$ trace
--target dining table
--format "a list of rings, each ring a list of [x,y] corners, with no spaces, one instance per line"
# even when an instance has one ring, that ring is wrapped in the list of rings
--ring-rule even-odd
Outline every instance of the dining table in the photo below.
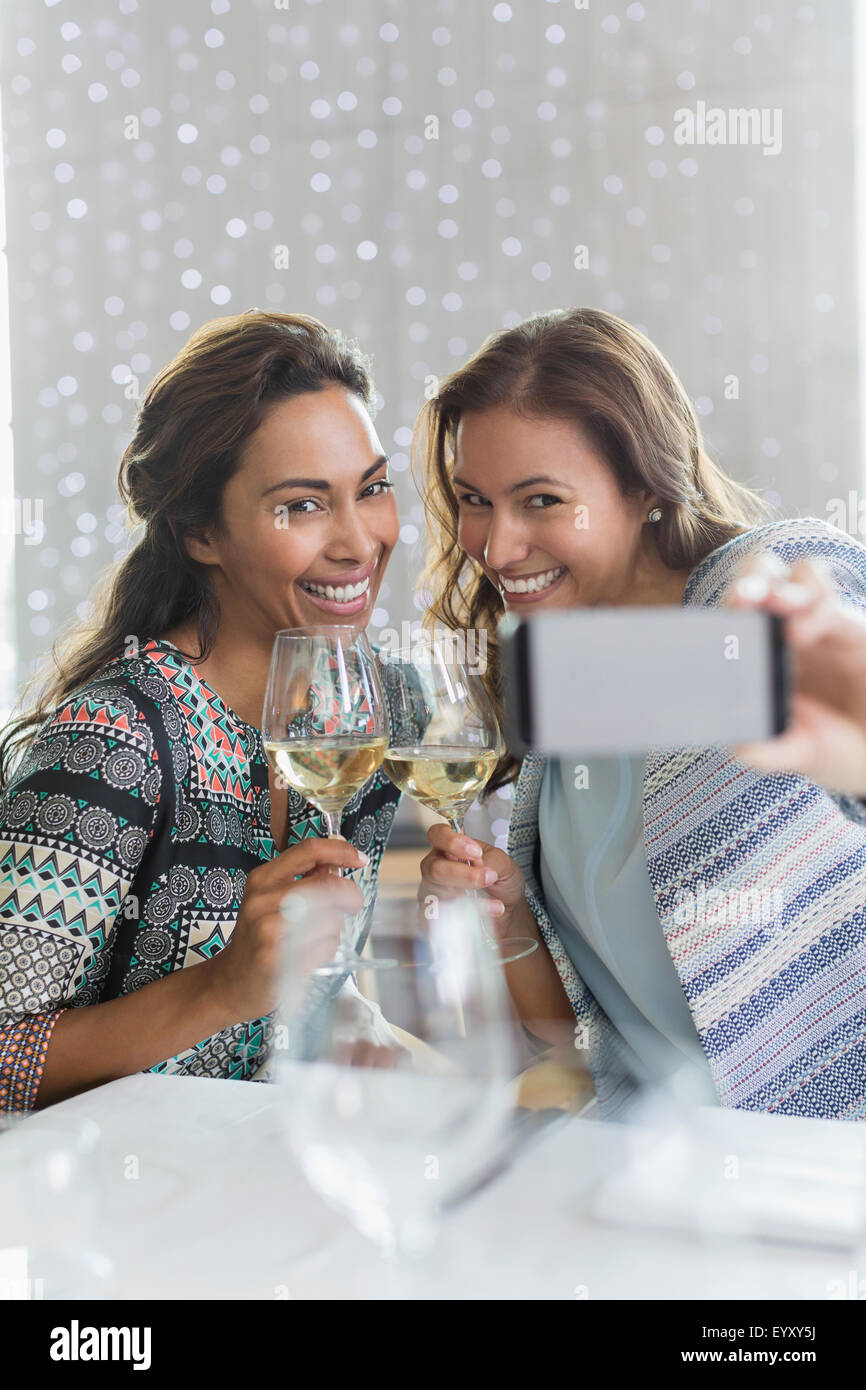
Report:
[[[446,1205],[433,1249],[418,1257],[388,1257],[312,1190],[285,1141],[284,1089],[278,1084],[141,1073],[113,1081],[21,1118],[0,1134],[0,1288],[8,1298],[68,1299],[343,1300],[382,1299],[466,1300],[833,1299],[865,1296],[866,1134],[862,1125],[705,1107],[684,1114],[661,1104],[630,1123],[612,1123],[566,1111],[523,1112],[513,1141],[462,1196]]]

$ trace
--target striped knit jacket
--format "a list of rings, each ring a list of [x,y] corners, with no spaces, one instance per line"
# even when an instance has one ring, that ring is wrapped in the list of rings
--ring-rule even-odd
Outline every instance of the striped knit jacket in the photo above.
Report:
[[[866,1118],[866,808],[853,798],[832,794],[797,774],[761,774],[733,758],[725,747],[648,751],[644,779],[644,835],[649,877],[664,938],[679,976],[722,1106],[783,1114],[854,1120]],[[575,1012],[575,1046],[586,1047],[601,1117],[625,1119],[638,1087],[620,1060],[619,1033],[577,974],[547,914],[538,880],[537,810],[545,759],[532,753],[524,761],[515,792],[507,849],[525,874],[527,899]],[[830,570],[844,600],[866,614],[866,546],[819,518],[800,518],[757,527],[716,549],[692,571],[682,601],[684,605],[717,606],[747,554],[768,549],[788,564],[799,558],[819,558]]]

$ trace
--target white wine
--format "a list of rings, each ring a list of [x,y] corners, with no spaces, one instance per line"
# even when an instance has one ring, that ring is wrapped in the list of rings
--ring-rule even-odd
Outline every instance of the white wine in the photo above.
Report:
[[[289,785],[322,811],[338,811],[358,792],[381,765],[387,746],[386,737],[363,737],[332,735],[318,738],[266,742],[264,748],[271,766]]]
[[[496,749],[432,745],[389,748],[383,762],[383,769],[394,784],[423,804],[449,818],[467,809],[488,781],[498,760],[498,753]]]

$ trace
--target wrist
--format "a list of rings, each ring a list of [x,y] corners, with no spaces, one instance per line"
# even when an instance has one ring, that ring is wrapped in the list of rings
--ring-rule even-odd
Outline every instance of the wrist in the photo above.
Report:
[[[520,936],[530,936],[540,940],[537,923],[524,896],[498,919],[502,929],[500,933],[502,939]]]
[[[225,957],[225,949],[213,956],[210,960],[195,968],[200,974],[209,1013],[217,1022],[216,1032],[242,1021],[243,1012],[234,996],[232,985],[230,963]]]

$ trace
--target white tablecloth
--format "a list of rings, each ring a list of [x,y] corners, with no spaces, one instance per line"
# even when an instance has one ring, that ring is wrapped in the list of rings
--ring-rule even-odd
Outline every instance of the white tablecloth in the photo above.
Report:
[[[566,1299],[825,1298],[841,1296],[857,1266],[856,1242],[845,1237],[846,1215],[860,1205],[866,1162],[866,1127],[727,1112],[712,1115],[707,1170],[727,1185],[708,1201],[714,1211],[735,1191],[740,1208],[790,1187],[789,1204],[772,1213],[773,1239],[758,1242],[697,1229],[695,1219],[670,1194],[685,1189],[676,1137],[571,1119],[539,1137],[504,1174],[448,1215],[434,1254],[407,1267],[386,1260],[309,1189],[280,1136],[279,1086],[137,1074],[36,1113],[0,1138],[0,1240],[7,1247],[26,1223],[30,1249],[52,1244],[51,1213],[28,1211],[19,1162],[24,1147],[62,1126],[74,1131],[89,1117],[101,1128],[100,1152],[93,1162],[92,1205],[83,1215],[92,1239],[113,1265],[101,1288],[106,1297],[293,1299],[402,1297],[425,1298]],[[52,1281],[51,1250],[29,1274],[43,1278],[45,1298],[76,1292]],[[606,1189],[606,1214],[598,1205],[599,1182],[618,1172],[620,1186]],[[645,1195],[667,1191],[668,1215]]]

